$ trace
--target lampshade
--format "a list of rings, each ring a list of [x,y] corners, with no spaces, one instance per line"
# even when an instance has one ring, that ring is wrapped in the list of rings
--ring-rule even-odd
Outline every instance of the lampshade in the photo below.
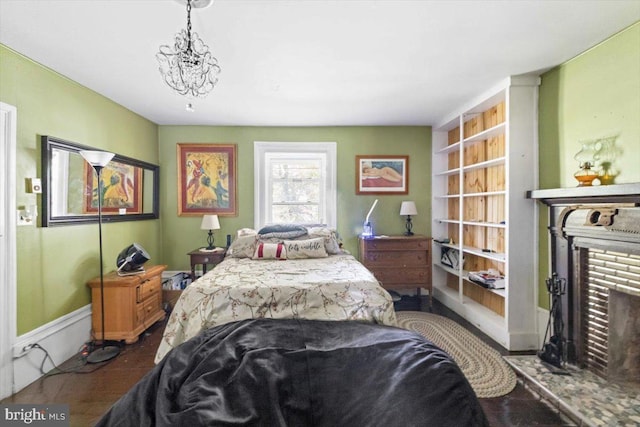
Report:
[[[219,220],[217,215],[204,215],[202,220],[201,227],[202,230],[213,230],[220,229],[220,225]]]
[[[105,167],[114,156],[116,154],[110,152],[89,150],[80,150],[79,152],[82,157],[90,164],[94,167],[98,166],[99,167]]]
[[[400,214],[401,215],[417,215],[417,211],[416,207],[415,202],[411,201],[403,201],[401,205]]]

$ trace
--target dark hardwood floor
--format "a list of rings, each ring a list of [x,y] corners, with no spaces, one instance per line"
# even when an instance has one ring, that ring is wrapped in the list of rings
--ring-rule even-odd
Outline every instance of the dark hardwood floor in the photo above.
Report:
[[[79,355],[61,364],[60,368],[69,370],[78,367],[87,373],[73,373],[45,376],[31,384],[16,394],[3,400],[2,403],[46,404],[61,403],[70,404],[70,426],[90,426],[95,424],[111,405],[150,370],[154,366],[153,359],[164,328],[164,322],[158,322],[143,334],[138,342],[131,345],[124,346],[120,355],[102,366],[96,365],[83,365]],[[530,392],[519,382],[514,391],[508,395],[500,398],[481,399],[481,404],[492,427],[510,426],[574,426],[570,422]],[[503,354],[508,353],[458,316],[436,301],[432,312],[450,317],[478,335],[486,342]],[[415,301],[399,302],[398,309],[416,309]],[[45,368],[52,367],[47,361]]]

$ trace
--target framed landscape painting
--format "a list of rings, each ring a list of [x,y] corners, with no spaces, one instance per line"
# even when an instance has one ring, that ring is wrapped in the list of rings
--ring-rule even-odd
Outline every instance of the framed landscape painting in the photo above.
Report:
[[[408,156],[404,155],[356,155],[356,194],[398,194],[396,195],[408,194],[409,180],[408,181],[409,171]]]
[[[236,193],[236,144],[208,144],[178,143],[177,147],[178,193],[178,216],[201,216],[205,214],[216,214],[220,216],[237,216]]]

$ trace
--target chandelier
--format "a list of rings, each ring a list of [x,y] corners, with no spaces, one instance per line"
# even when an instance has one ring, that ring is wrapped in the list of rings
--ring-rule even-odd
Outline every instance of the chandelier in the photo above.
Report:
[[[160,46],[159,51],[156,56],[160,66],[159,70],[165,82],[178,93],[190,97],[205,97],[214,87],[218,80],[217,76],[221,71],[216,58],[210,53],[209,49],[195,32],[191,31],[191,16],[192,0],[186,0],[187,8],[187,28],[176,34],[174,46],[164,45]],[[205,2],[208,6],[211,2]]]

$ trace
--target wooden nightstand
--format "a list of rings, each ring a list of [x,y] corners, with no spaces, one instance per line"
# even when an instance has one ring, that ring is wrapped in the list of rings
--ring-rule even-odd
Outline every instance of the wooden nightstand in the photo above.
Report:
[[[367,239],[359,238],[359,253],[361,262],[371,271],[386,289],[396,289],[416,286],[419,298],[421,293],[421,287],[429,290],[429,303],[432,308],[431,256],[431,238],[419,235],[403,236],[392,236]]]
[[[196,281],[195,269],[196,265],[202,265],[203,271],[203,276],[207,271],[207,265],[216,265],[223,261],[226,253],[226,248],[219,248],[223,250],[214,252],[208,251],[203,251],[199,249],[196,249],[188,253],[190,257],[191,273],[192,281]]]
[[[147,266],[144,273],[134,275],[120,276],[114,271],[104,275],[105,338],[107,340],[124,340],[128,344],[136,342],[140,334],[154,323],[165,318],[165,313],[162,307],[161,274],[166,269],[166,265]],[[102,339],[100,277],[91,280],[86,284],[91,288],[92,298],[92,326],[95,339]]]

